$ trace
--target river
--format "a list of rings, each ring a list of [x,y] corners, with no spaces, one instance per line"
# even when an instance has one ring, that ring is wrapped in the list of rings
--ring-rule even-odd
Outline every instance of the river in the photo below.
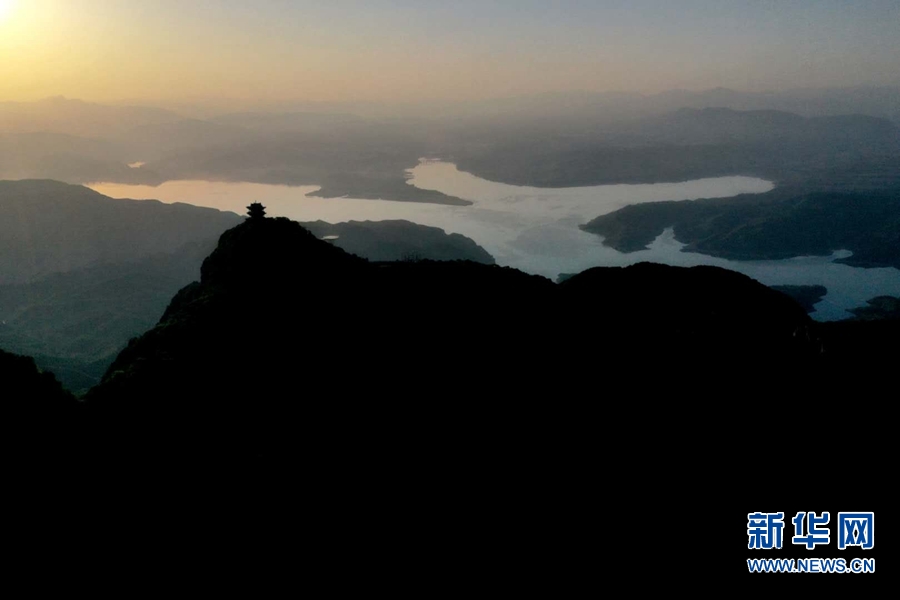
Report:
[[[403,219],[471,237],[495,257],[497,263],[555,279],[561,273],[575,273],[594,266],[624,266],[645,260],[681,266],[714,265],[742,272],[767,285],[825,285],[828,295],[816,306],[815,319],[834,320],[851,316],[846,309],[863,305],[869,298],[884,294],[900,296],[900,272],[896,269],[860,269],[832,262],[850,254],[844,250],[827,257],[801,257],[785,260],[761,261],[732,261],[684,251],[668,229],[645,250],[625,255],[603,245],[600,237],[580,230],[578,225],[627,205],[648,202],[734,196],[743,193],[764,193],[774,186],[768,181],[747,177],[720,177],[676,183],[555,188],[539,188],[515,186],[485,180],[459,170],[451,162],[424,161],[408,171],[408,183],[423,189],[435,190],[474,202],[471,206],[454,206],[369,199],[319,198],[308,195],[319,189],[316,185],[295,187],[263,184],[199,181],[171,181],[156,187],[105,183],[91,184],[90,188],[114,198],[155,199],[168,203],[181,202],[244,214],[250,202],[262,202],[269,216],[283,216],[300,221],[324,220],[329,222]]]

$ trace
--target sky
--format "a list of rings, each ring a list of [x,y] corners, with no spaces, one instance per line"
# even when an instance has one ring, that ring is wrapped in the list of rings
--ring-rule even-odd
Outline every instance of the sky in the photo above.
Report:
[[[654,93],[670,89],[699,90],[722,86],[747,91],[866,85],[900,85],[900,0],[273,0],[0,0],[0,101],[27,101],[58,95],[100,102],[139,99],[166,101],[217,98],[350,102],[461,101],[565,91],[622,91]]]

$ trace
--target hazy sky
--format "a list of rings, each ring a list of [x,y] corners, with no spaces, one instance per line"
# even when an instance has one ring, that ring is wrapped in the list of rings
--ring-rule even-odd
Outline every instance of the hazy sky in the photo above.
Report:
[[[374,101],[483,98],[565,90],[654,92],[674,88],[698,89],[722,86],[750,90],[856,85],[898,85],[900,75],[900,0],[255,0],[0,0],[0,100],[31,100],[58,94],[102,102],[132,98],[170,100],[222,97],[341,101]]]

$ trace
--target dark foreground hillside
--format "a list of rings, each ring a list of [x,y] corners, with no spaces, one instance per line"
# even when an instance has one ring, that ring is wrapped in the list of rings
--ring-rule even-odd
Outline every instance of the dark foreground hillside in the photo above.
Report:
[[[0,349],[0,385],[7,408],[12,408],[16,412],[41,415],[70,410],[76,406],[74,397],[63,389],[52,373],[39,371],[32,358],[9,353]]]
[[[586,377],[602,365],[638,362],[659,370],[689,360],[708,361],[807,360],[818,352],[809,318],[792,300],[742,275],[711,267],[684,269],[645,264],[626,269],[592,269],[559,284],[511,269],[465,262],[369,263],[317,239],[298,224],[287,220],[258,218],[225,232],[215,252],[202,264],[202,282],[186,287],[175,297],[157,327],[129,345],[85,402],[97,412],[162,411],[199,411],[204,417],[251,412],[270,402],[270,410],[312,410],[345,402],[360,406],[425,405],[446,402],[480,405],[523,404],[518,394],[556,396],[568,385],[563,373]],[[282,399],[298,392],[309,400],[293,404]],[[496,399],[488,403],[475,398],[483,394]]]
[[[582,549],[611,534],[625,552],[640,549],[629,519],[604,523],[610,510],[636,511],[645,517],[665,508],[679,512],[703,506],[708,519],[723,516],[724,504],[711,504],[733,486],[744,485],[748,460],[762,448],[802,449],[806,441],[790,437],[790,426],[812,402],[834,419],[818,380],[822,346],[815,325],[796,302],[742,275],[710,267],[684,269],[654,265],[591,269],[559,284],[511,269],[467,262],[370,263],[318,239],[295,222],[256,217],[226,232],[202,266],[202,280],[179,291],[155,328],[131,342],[85,399],[65,434],[42,435],[39,420],[32,419],[29,440],[51,450],[51,456],[19,464],[34,476],[29,491],[42,490],[37,506],[54,507],[64,497],[79,534],[110,536],[121,544],[163,545],[170,554],[202,551],[204,557],[246,566],[257,559],[284,568],[302,554],[304,570],[344,583],[352,576],[410,584],[411,571],[439,578],[486,574],[523,581],[534,564],[582,575],[596,567],[596,552]],[[770,486],[787,485],[789,475],[771,472]]]

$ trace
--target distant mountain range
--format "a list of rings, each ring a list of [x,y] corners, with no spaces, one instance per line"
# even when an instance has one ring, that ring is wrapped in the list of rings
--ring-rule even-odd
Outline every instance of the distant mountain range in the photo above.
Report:
[[[900,129],[887,119],[857,114],[814,117],[803,117],[793,113],[771,110],[738,111],[727,108],[684,109],[635,123],[610,128],[609,143],[616,145],[707,145],[776,143],[790,145],[824,144],[837,146],[845,151],[862,144],[880,146],[896,151],[900,145]]]
[[[806,117],[814,117],[856,114],[889,119],[900,125],[900,87],[879,87],[821,88],[796,89],[779,92],[744,92],[721,87],[702,91],[672,90],[654,94],[615,92],[560,92],[521,97],[512,97],[458,104],[446,104],[429,107],[430,115],[454,119],[478,117],[484,119],[547,119],[561,121],[572,119],[593,123],[608,123],[657,116],[684,108],[727,108],[740,111],[771,110],[790,112]],[[414,106],[407,109],[413,114],[417,114]]]
[[[452,157],[460,169],[494,181],[542,187],[588,186],[606,184],[675,182],[701,178],[737,175],[755,176],[786,184],[826,190],[838,187],[847,190],[882,188],[900,184],[900,129],[887,119],[856,115],[807,118],[779,111],[736,111],[725,108],[687,109],[645,119],[611,124],[578,133],[540,133],[527,128],[489,136],[479,145],[461,145]]]
[[[900,126],[900,86],[857,86],[834,88],[801,88],[778,91],[748,92],[721,87],[703,90],[669,90],[654,94],[626,92],[565,91],[458,102],[449,101],[380,103],[372,102],[320,102],[286,101],[250,104],[243,102],[211,98],[193,103],[170,103],[163,106],[174,112],[196,118],[213,119],[232,114],[289,114],[352,115],[368,119],[415,120],[437,120],[451,123],[467,119],[490,121],[503,118],[524,119],[559,119],[568,116],[583,120],[642,118],[674,111],[680,108],[726,107],[736,110],[780,110],[810,117],[849,114],[859,114],[892,119]],[[143,100],[131,100],[121,106],[145,104]]]
[[[816,181],[825,173],[829,182],[869,168],[880,178],[894,172],[898,151],[896,123],[900,123],[900,88],[856,88],[839,90],[805,90],[775,94],[749,94],[722,89],[699,92],[670,92],[657,95],[566,93],[441,107],[408,107],[391,117],[350,105],[284,106],[280,112],[228,112],[201,119],[153,108],[102,105],[58,98],[35,103],[0,103],[0,179],[49,178],[75,183],[102,181],[156,185],[169,179],[196,179],[321,186],[321,195],[465,205],[465,200],[406,185],[405,172],[424,156],[445,158],[478,175],[505,183],[558,187],[613,183],[643,183],[753,173],[779,180]]]

